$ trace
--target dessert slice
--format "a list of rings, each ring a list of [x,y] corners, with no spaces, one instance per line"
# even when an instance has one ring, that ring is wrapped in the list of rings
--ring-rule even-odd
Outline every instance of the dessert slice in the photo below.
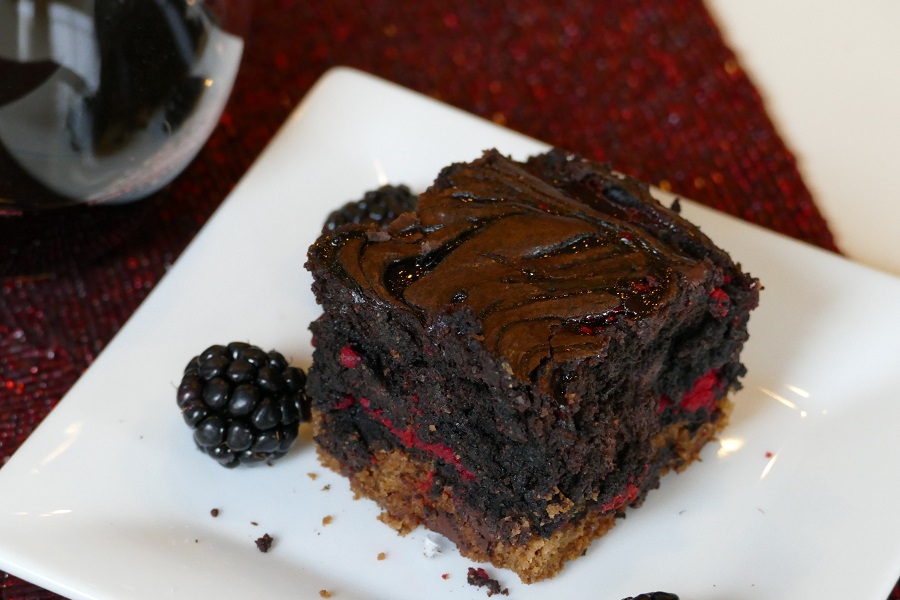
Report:
[[[313,290],[324,312],[311,326],[316,345],[308,380],[317,446],[322,462],[350,478],[352,490],[379,503],[384,521],[403,533],[421,525],[449,537],[466,557],[511,569],[527,584],[552,576],[610,528],[628,506],[638,506],[667,470],[684,468],[728,419],[728,395],[745,371],[738,357],[746,338],[749,312],[757,305],[759,285],[693,225],[649,196],[646,186],[584,159],[555,150],[519,163],[490,150],[474,162],[447,166],[419,200],[415,212],[401,215],[387,226],[347,224],[325,232],[310,249],[307,266],[314,276]]]

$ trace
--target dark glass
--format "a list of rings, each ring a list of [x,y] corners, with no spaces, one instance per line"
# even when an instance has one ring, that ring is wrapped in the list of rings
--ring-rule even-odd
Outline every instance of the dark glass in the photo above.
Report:
[[[215,126],[228,97],[240,63],[249,2],[185,0],[0,0],[0,206],[29,209],[47,208],[73,204],[127,202],[147,196],[172,180],[196,156]]]

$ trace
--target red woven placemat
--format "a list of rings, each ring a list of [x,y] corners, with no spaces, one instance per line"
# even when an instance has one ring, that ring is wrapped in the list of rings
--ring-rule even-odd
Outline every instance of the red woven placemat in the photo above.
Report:
[[[0,217],[0,466],[8,459],[134,311],[258,155],[313,82],[331,66],[347,65],[363,69],[543,140],[605,161],[642,179],[791,236],[835,251],[833,239],[753,86],[724,42],[700,0],[637,0],[614,2],[524,0],[459,7],[431,0],[413,3],[336,1],[321,3],[292,0],[255,0],[253,27],[234,95],[212,139],[187,171],[162,191],[136,204],[97,208],[74,208],[52,213]],[[4,600],[45,599],[58,597],[0,571],[0,597]]]

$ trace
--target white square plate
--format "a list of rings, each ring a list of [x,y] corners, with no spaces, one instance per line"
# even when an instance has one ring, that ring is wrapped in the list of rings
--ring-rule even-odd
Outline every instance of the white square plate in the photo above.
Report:
[[[422,554],[427,533],[419,530],[402,539],[378,521],[373,502],[354,501],[345,480],[319,466],[308,434],[290,454],[270,468],[225,470],[197,451],[175,405],[175,389],[186,361],[210,344],[241,340],[280,350],[298,366],[308,367],[311,351],[307,326],[319,314],[304,266],[306,251],[330,210],[387,181],[423,190],[446,163],[473,159],[489,146],[520,159],[546,148],[542,144],[378,79],[347,69],[334,69],[319,82],[247,175],[105,351],[0,472],[0,568],[69,597],[98,599],[315,598],[326,589],[336,598],[484,598],[486,592],[466,584],[467,561],[437,535],[444,552],[430,560]],[[563,597],[613,600],[654,590],[672,591],[685,599],[884,600],[900,572],[900,436],[896,435],[900,414],[900,312],[900,280],[685,201],[684,212],[763,282],[762,304],[751,320],[751,338],[744,355],[749,371],[729,428],[702,452],[703,460],[680,475],[668,475],[642,506],[554,579],[526,587],[511,572],[487,568],[516,599]],[[276,540],[269,553],[260,553],[253,542],[267,532]]]

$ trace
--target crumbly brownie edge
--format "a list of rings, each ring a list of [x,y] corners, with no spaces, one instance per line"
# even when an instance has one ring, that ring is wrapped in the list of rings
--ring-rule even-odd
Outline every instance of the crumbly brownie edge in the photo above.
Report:
[[[319,460],[324,466],[349,478],[351,489],[357,497],[364,497],[376,502],[383,511],[379,519],[403,536],[420,526],[444,535],[454,542],[462,555],[475,561],[488,562],[499,568],[506,568],[516,573],[524,583],[529,584],[553,577],[560,572],[568,561],[583,555],[594,540],[606,534],[627,508],[623,506],[614,513],[589,511],[571,521],[546,538],[534,534],[523,544],[512,545],[503,541],[486,542],[481,534],[463,524],[472,517],[462,518],[448,487],[436,498],[430,492],[434,466],[432,460],[416,461],[400,448],[376,451],[369,466],[358,471],[346,468],[334,457],[318,446]],[[727,397],[717,404],[716,420],[705,423],[692,432],[682,423],[674,423],[659,433],[652,442],[656,454],[670,456],[659,472],[660,477],[670,470],[680,472],[697,459],[702,448],[726,426],[733,405]],[[314,412],[313,420],[316,437],[328,434],[321,429],[322,415]]]

